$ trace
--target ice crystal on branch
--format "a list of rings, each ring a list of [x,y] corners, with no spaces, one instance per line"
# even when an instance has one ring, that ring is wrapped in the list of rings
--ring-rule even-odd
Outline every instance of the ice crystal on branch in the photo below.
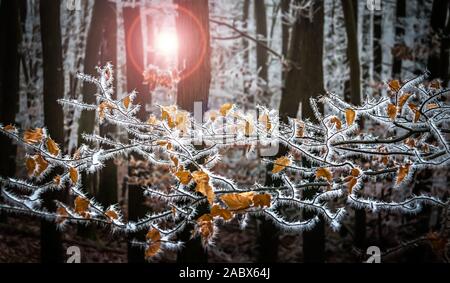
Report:
[[[424,205],[448,206],[448,201],[432,195],[413,195],[408,186],[415,172],[421,169],[447,166],[450,158],[448,140],[449,108],[445,99],[450,91],[432,83],[426,84],[427,73],[403,84],[398,81],[388,82],[388,94],[378,99],[368,97],[361,106],[350,105],[332,93],[311,101],[317,121],[290,119],[287,124],[282,123],[275,110],[259,107],[257,116],[245,113],[232,104],[225,104],[216,111],[209,111],[206,120],[201,123],[175,105],[159,106],[160,116],[151,115],[145,122],[135,117],[140,106],[134,103],[135,97],[142,94],[132,93],[119,100],[112,99],[113,68],[109,65],[99,69],[99,76],[79,75],[80,79],[96,85],[99,91],[95,105],[72,100],[60,100],[60,104],[86,111],[95,111],[99,123],[106,121],[124,129],[130,135],[127,141],[115,140],[87,132],[82,136],[90,145],[83,145],[72,155],[62,152],[45,128],[21,130],[12,125],[1,126],[0,131],[26,148],[27,156],[25,163],[29,176],[28,181],[1,177],[2,192],[5,202],[0,205],[1,209],[11,212],[37,215],[62,225],[70,223],[97,223],[127,233],[143,230],[149,231],[145,243],[147,257],[155,256],[162,250],[180,247],[177,236],[188,224],[195,224],[194,234],[201,236],[205,245],[212,244],[221,224],[238,218],[243,228],[251,215],[262,215],[276,223],[280,229],[299,232],[312,229],[318,222],[320,215],[334,229],[338,229],[349,207],[363,208],[373,211],[386,210],[408,214],[419,213]],[[104,207],[84,192],[80,176],[84,172],[90,173],[101,170],[107,160],[129,155],[134,152],[152,165],[167,168],[173,183],[169,191],[161,189],[158,183],[142,187],[142,194],[151,199],[158,199],[164,203],[165,210],[149,213],[138,221],[126,221],[117,206]],[[280,186],[263,186],[263,180],[247,188],[213,169],[216,164],[222,162],[221,153],[238,145],[253,148],[282,143],[290,152],[284,156],[261,161],[272,164],[271,175],[281,180]],[[392,188],[408,191],[406,199],[385,201],[373,199],[364,192],[363,182],[386,182],[386,176],[392,177]],[[159,86],[174,88],[179,79],[176,72],[150,68],[145,74],[145,80],[153,89]],[[56,213],[47,212],[43,207],[41,196],[46,190],[69,190],[73,201],[65,203],[55,200],[58,206]],[[314,212],[316,216],[310,219],[292,217],[281,211],[287,207],[297,210]],[[198,207],[203,203],[209,204],[210,213],[198,215]],[[361,128],[362,121],[380,126],[381,130]],[[318,110],[318,103],[327,104],[331,113],[323,113]],[[313,197],[305,198],[304,193],[312,189],[316,192]],[[196,145],[200,138],[205,146],[200,149]],[[40,182],[51,175],[51,181]],[[57,167],[62,174],[55,176]]]

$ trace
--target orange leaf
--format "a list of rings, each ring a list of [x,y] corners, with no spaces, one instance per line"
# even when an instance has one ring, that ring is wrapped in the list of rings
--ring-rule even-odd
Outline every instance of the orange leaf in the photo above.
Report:
[[[336,129],[339,130],[342,128],[342,123],[341,121],[338,117],[334,116],[330,119],[330,122],[335,125]]]
[[[190,172],[181,168],[181,170],[178,170],[175,174],[175,175],[180,181],[183,185],[188,185],[192,177]]]
[[[390,89],[395,92],[398,92],[400,89],[401,88],[399,80],[391,80],[388,84]]]
[[[131,102],[131,98],[132,97],[128,96],[124,98],[123,101],[122,101],[125,108],[126,109],[128,109]]]
[[[415,113],[414,120],[415,124],[420,118],[420,114],[419,110],[418,110],[416,105],[412,103],[409,103],[408,105],[411,110],[411,111]]]
[[[145,258],[148,259],[153,257],[158,254],[161,249],[161,242],[156,242],[151,244],[150,244],[145,251]]]
[[[411,93],[407,93],[403,95],[398,99],[399,110],[398,111],[400,112],[406,102],[412,94]]]
[[[316,177],[318,178],[322,177],[327,179],[330,183],[332,180],[333,176],[330,170],[326,168],[318,168],[316,172]]]
[[[254,193],[252,192],[246,192],[244,193],[238,193],[226,194],[222,196],[221,195],[221,200],[227,205],[229,209],[237,211],[249,208],[252,205]]]
[[[27,157],[26,164],[27,171],[29,176],[32,176],[36,168],[36,163],[34,159],[34,158],[29,157],[28,159]]]
[[[407,164],[403,166],[400,166],[398,170],[398,171],[396,184],[398,185],[399,184],[405,179],[409,172],[410,166],[411,165]]]
[[[211,209],[211,213],[210,213],[212,217],[218,216],[223,218],[226,221],[230,220],[233,216],[232,212],[231,212],[226,209],[221,208],[219,205],[213,205]]]
[[[74,184],[78,182],[78,172],[76,168],[70,167],[69,170],[70,180],[71,178],[72,183],[74,183]]]
[[[25,131],[24,136],[24,141],[29,144],[35,144],[41,141],[43,136],[43,131],[41,128],[37,128],[33,130],[30,130],[32,129]]]
[[[222,116],[227,116],[227,115],[232,108],[233,108],[233,104],[229,103],[226,103],[224,104],[220,107],[219,112],[220,112]]]
[[[90,204],[89,200],[83,197],[79,196],[77,196],[74,202],[75,206],[75,212],[79,214],[84,216],[88,209]]]
[[[199,227],[199,231],[204,243],[207,243],[208,241],[212,236],[214,232],[214,226],[212,220],[213,220],[211,216],[209,214],[205,214],[203,215],[197,219],[197,223]]]
[[[351,171],[351,175],[354,177],[358,177],[360,174],[360,170],[357,168],[352,168]]]
[[[349,181],[348,184],[348,190],[349,194],[351,194],[354,186],[357,184],[357,178],[356,178],[352,176]]]
[[[274,163],[274,165],[272,171],[273,174],[276,174],[280,172],[285,169],[285,168],[291,164],[291,162],[290,158],[286,156],[282,156],[282,157],[277,158]]]
[[[388,104],[387,110],[387,114],[388,116],[391,120],[395,120],[397,113],[397,107],[393,104]]]
[[[348,109],[345,110],[345,114],[347,126],[351,126],[354,122],[355,121],[356,113],[353,109],[348,108]]]
[[[253,202],[255,207],[262,207],[260,208],[266,207],[270,207],[271,201],[271,195],[269,194],[259,194],[253,196]]]
[[[146,240],[148,241],[157,242],[161,240],[161,235],[159,231],[157,229],[153,228],[146,234]]]
[[[50,153],[55,156],[59,156],[58,155],[60,151],[59,147],[56,142],[54,142],[51,138],[47,138],[47,148]]]
[[[192,176],[194,180],[196,183],[209,182],[209,178],[208,174],[203,171],[196,171],[192,173]]]
[[[118,219],[118,216],[116,212],[112,210],[109,210],[105,212],[105,215],[111,219],[114,220]]]
[[[48,162],[40,155],[36,155],[35,159],[37,166],[36,176],[40,176],[48,167]]]
[[[200,182],[202,183],[197,183],[196,187],[196,191],[204,195],[207,199],[211,206],[213,204],[215,196],[215,194],[212,187],[210,186],[208,182]]]

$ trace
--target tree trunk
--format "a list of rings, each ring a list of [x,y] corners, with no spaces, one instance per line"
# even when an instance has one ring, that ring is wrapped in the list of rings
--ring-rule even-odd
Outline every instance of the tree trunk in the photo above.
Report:
[[[0,122],[4,125],[15,124],[16,114],[18,110],[19,92],[19,86],[20,60],[19,49],[21,36],[20,21],[20,7],[18,1],[2,1],[0,8],[0,40],[2,43],[0,47]],[[1,135],[0,140],[0,155],[4,158],[0,164],[0,176],[5,177],[14,177],[16,165],[15,159],[16,155],[16,147],[8,137]],[[6,215],[0,210],[0,222],[6,222]],[[1,187],[0,189],[0,199],[1,197]]]
[[[147,115],[146,106],[151,100],[150,95],[143,84],[143,72],[144,68],[143,63],[144,59],[143,40],[140,18],[140,8],[139,5],[135,7],[125,7],[123,12],[125,32],[125,36],[127,44],[126,56],[127,68],[127,87],[129,92],[136,90],[138,94],[134,102],[140,104],[141,108],[137,115],[140,120],[147,120]],[[147,210],[144,204],[145,200],[141,186],[135,182],[128,182],[128,216],[129,220],[135,221],[145,216]],[[134,247],[131,243],[132,240],[144,241],[145,237],[145,231],[134,233],[129,235],[128,250],[128,261],[131,263],[145,262],[144,251],[138,247]],[[129,169],[129,177],[139,179],[146,173],[140,169],[135,167],[130,164]],[[134,159],[139,160],[141,157],[133,155]]]
[[[207,0],[176,0],[173,2],[179,6],[179,11],[176,23],[179,42],[183,42],[178,55],[180,66],[180,70],[183,70],[182,75],[182,79],[178,85],[177,100],[178,107],[194,114],[194,118],[199,122],[203,122],[200,118],[206,110],[208,106],[208,100],[211,77],[210,54],[209,15],[209,8]],[[177,259],[178,263],[195,262],[207,262],[207,254],[205,250],[202,246],[200,237],[191,238],[192,225],[188,225],[180,235],[181,240],[186,242],[184,248],[179,251]],[[209,206],[206,204],[199,208],[197,217],[205,213],[209,213]],[[187,14],[194,14],[200,26],[196,24],[194,19]],[[194,104],[196,103],[202,107],[194,112]]]
[[[247,79],[249,76],[249,68],[248,68],[250,63],[249,56],[249,42],[247,38],[243,38],[242,41],[244,51],[243,55],[244,67],[245,65],[244,72],[244,85],[243,89],[244,95],[248,97],[247,104],[249,105],[244,105],[244,107],[246,107],[254,104],[254,100],[252,96],[251,97],[249,91],[251,82]],[[247,33],[248,33],[249,9],[250,11],[250,0],[244,0],[243,7],[243,31]]]
[[[260,81],[261,80],[258,84],[258,95],[256,101],[259,105],[262,105],[268,107],[270,106],[270,96],[268,93],[268,55],[267,50],[260,43],[256,47],[256,58],[257,70]],[[256,32],[258,41],[259,41],[265,45],[267,45],[267,28],[266,9],[265,0],[254,0],[254,14],[256,25]]]
[[[403,20],[405,19],[406,13],[406,0],[397,0],[396,11],[396,21],[395,36],[396,34],[395,42],[393,58],[392,73],[392,77],[397,79],[401,79],[402,67],[402,56],[398,54],[394,54],[400,52],[395,52],[395,50],[400,50],[404,44],[403,39],[405,32],[404,24]]]
[[[324,93],[323,62],[323,35],[324,13],[324,5],[323,1],[314,1],[310,11],[309,17],[298,16],[292,31],[290,44],[289,59],[293,63],[286,75],[286,82],[283,89],[282,98],[280,106],[280,117],[297,117],[299,103],[301,106],[301,115],[303,119],[308,118],[314,120],[314,113],[309,101],[310,97],[316,97]],[[325,239],[324,222],[321,220],[311,231],[303,232],[303,260],[306,262],[325,262]],[[304,218],[310,218],[315,216],[313,213],[304,211]],[[304,197],[311,197],[316,192],[312,190]],[[302,0],[296,0],[296,4],[301,4]]]
[[[289,14],[290,10],[290,5],[291,1],[289,0],[281,0],[281,4],[282,22],[282,55],[286,57],[288,56],[289,45],[290,33],[290,27],[287,23],[283,18],[284,15]],[[285,79],[286,75],[286,71],[284,65],[283,68],[282,77],[282,81]]]
[[[442,57],[445,56],[445,46],[447,41],[443,33],[444,33],[446,29],[446,22],[448,10],[449,3],[445,0],[434,0],[433,3],[431,17],[431,27],[432,31],[430,35],[430,41],[434,37],[439,37],[440,46],[434,46],[430,43],[430,53],[428,59],[428,69],[431,73],[431,78],[435,78],[448,79],[440,76],[445,73],[444,68],[444,64],[449,62],[443,62],[446,60]]]
[[[375,10],[374,13],[374,18],[373,22],[374,26],[373,31],[374,29],[373,48],[373,58],[374,64],[373,62],[374,72],[374,80],[377,85],[381,83],[382,81],[382,68],[383,64],[382,57],[383,52],[381,42],[382,44],[382,20],[383,20],[381,11]]]
[[[345,101],[357,106],[361,104],[361,89],[360,66],[357,37],[357,5],[354,7],[354,2],[346,0],[341,1],[343,7],[344,17],[347,39],[347,57],[349,62],[350,74],[349,89],[345,93]],[[366,215],[364,209],[354,209],[355,213],[355,222],[354,239],[355,245],[359,248],[363,248],[365,244],[366,232]],[[360,120],[360,126],[363,126],[362,120]]]
[[[117,68],[117,24],[115,10],[116,4],[109,2],[106,0],[101,0],[103,3],[103,12],[105,13],[103,17],[103,31],[102,35],[103,43],[101,46],[100,61],[102,65],[110,62],[113,66]],[[97,195],[97,199],[106,207],[117,203],[118,199],[117,196],[118,190],[117,167],[114,162],[114,160],[109,160],[105,162],[105,167],[100,172],[99,187]],[[114,139],[114,135],[116,131],[116,126],[109,123],[100,126],[100,135]],[[117,80],[115,77],[114,82],[114,89],[117,89]],[[117,93],[113,93],[116,97],[112,98],[117,99]],[[101,1],[97,0],[96,3]]]
[[[62,144],[64,140],[63,114],[62,107],[58,104],[57,100],[63,98],[64,88],[61,39],[60,18],[60,1],[40,1],[40,13],[42,44],[44,80],[44,88],[43,92],[44,102],[44,122],[53,140]],[[62,249],[61,234],[57,229],[55,224],[42,219],[41,224],[41,262],[62,262]],[[63,198],[60,192],[49,192],[44,194],[44,206],[50,211],[56,211],[56,206],[54,200]]]

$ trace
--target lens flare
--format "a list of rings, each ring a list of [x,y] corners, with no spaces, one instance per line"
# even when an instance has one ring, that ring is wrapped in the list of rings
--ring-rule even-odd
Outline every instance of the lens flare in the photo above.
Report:
[[[163,31],[156,35],[155,44],[155,48],[158,53],[165,55],[176,55],[178,50],[178,39],[176,33],[177,32],[167,31]]]

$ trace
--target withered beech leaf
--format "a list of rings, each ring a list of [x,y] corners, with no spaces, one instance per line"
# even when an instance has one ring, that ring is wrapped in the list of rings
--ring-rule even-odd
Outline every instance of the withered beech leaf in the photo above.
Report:
[[[348,187],[348,191],[350,195],[351,194],[353,190],[353,188],[357,183],[357,178],[352,176],[351,177],[348,183],[347,182]]]
[[[23,138],[26,143],[30,144],[34,144],[38,143],[42,140],[43,134],[43,129],[41,128],[35,128],[37,129],[32,129],[25,131],[24,136]]]
[[[388,116],[391,120],[395,120],[395,119],[397,115],[397,107],[393,104],[388,104],[387,110],[387,114]]]
[[[232,212],[229,211],[229,210],[221,208],[219,205],[216,204],[212,206],[211,211],[210,213],[212,217],[214,217],[218,216],[222,218],[226,221],[230,220],[233,216]]]
[[[410,169],[410,165],[408,164],[407,164],[399,167],[397,175],[397,179],[396,183],[397,185],[401,183],[406,177],[408,174]]]
[[[274,163],[272,171],[273,174],[276,174],[280,172],[290,165],[292,161],[291,160],[290,158],[286,156],[284,156],[277,158],[274,162]]]
[[[389,87],[392,91],[397,92],[401,89],[400,81],[398,80],[391,80],[388,84]]]
[[[74,202],[75,208],[75,212],[81,215],[83,215],[87,212],[90,203],[88,199],[80,196],[77,196]]]
[[[232,108],[233,108],[233,104],[230,103],[226,103],[224,104],[220,107],[219,111],[222,116],[227,116],[227,115]]]
[[[253,196],[253,203],[255,207],[262,207],[260,208],[266,207],[270,207],[271,201],[271,195],[269,194],[259,194]]]
[[[352,108],[348,108],[345,110],[345,114],[347,126],[351,126],[354,122],[356,117],[356,113],[355,110],[351,109]]]
[[[55,141],[50,138],[47,138],[47,143],[46,141],[48,151],[54,156],[58,156],[60,149],[58,145]]]
[[[330,119],[330,121],[333,125],[334,124],[337,130],[341,130],[342,128],[342,123],[340,119],[338,117],[334,116]]]
[[[316,172],[316,177],[319,178],[323,177],[324,178],[328,180],[328,182],[331,182],[333,177],[333,175],[331,171],[329,169],[325,168],[318,168]]]
[[[72,167],[70,167],[69,170],[70,180],[71,178],[72,183],[74,183],[74,184],[78,182],[78,172],[76,168]]]
[[[222,196],[221,195],[221,200],[226,204],[228,208],[234,211],[237,211],[246,209],[252,206],[254,193],[252,192],[247,192],[243,193],[236,193],[226,194]]]

